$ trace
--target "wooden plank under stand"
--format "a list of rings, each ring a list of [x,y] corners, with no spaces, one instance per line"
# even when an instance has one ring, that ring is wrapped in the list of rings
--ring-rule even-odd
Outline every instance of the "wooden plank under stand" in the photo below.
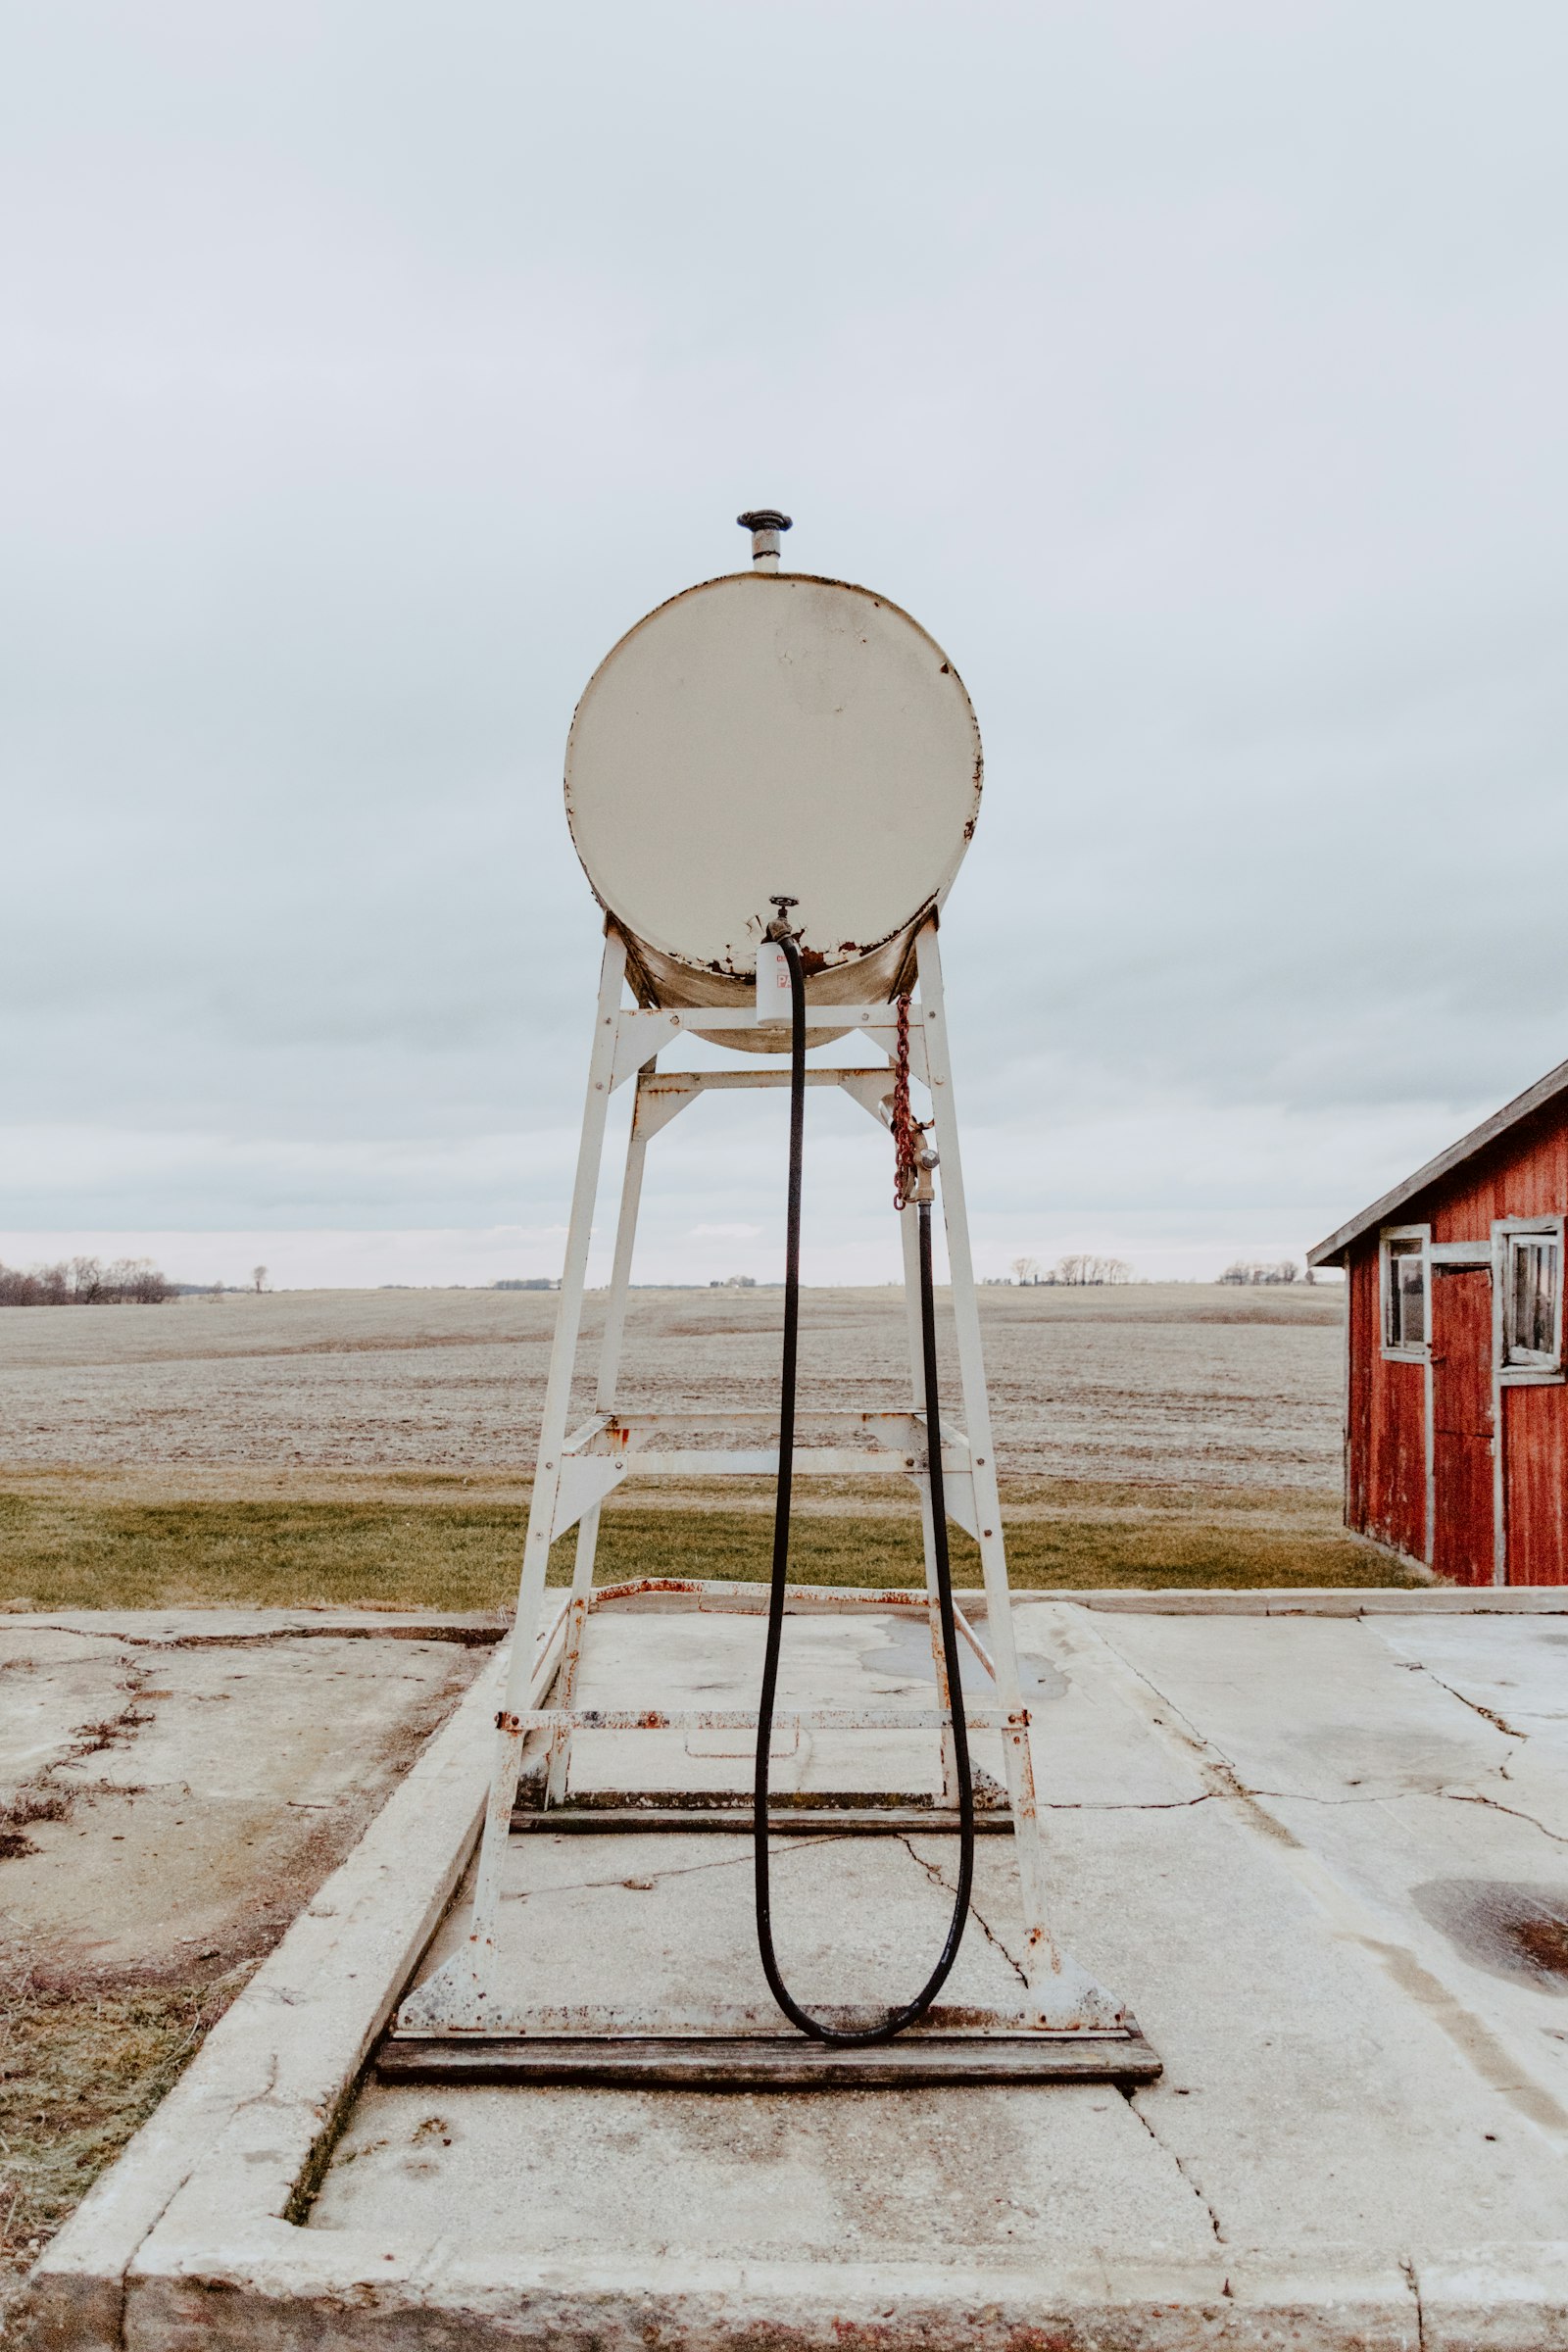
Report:
[[[749,2035],[719,2034],[595,2036],[576,2034],[506,2035],[466,2040],[416,2036],[382,2040],[374,2067],[383,2083],[428,2082],[754,2090],[929,2087],[947,2084],[1034,2084],[1092,2081],[1128,2087],[1157,2080],[1162,2063],[1135,2024],[1115,2034],[1013,2033],[977,2029],[966,2034],[915,2028],[887,2042],[850,2049],[816,2042],[788,2031]]]

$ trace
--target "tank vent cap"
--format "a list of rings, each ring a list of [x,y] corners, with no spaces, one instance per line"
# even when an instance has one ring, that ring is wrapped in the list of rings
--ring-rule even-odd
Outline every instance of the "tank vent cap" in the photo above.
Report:
[[[776,571],[779,566],[781,534],[792,527],[792,518],[778,510],[762,509],[744,512],[736,518],[739,525],[752,533],[752,551],[754,566]]]

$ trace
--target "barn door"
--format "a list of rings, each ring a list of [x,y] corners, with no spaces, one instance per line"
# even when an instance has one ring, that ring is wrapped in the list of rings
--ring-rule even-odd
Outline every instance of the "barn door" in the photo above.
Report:
[[[1431,1353],[1433,1388],[1433,1566],[1438,1572],[1469,1585],[1492,1584],[1494,1571],[1494,1478],[1492,1274],[1486,1267],[1439,1265],[1433,1267]]]

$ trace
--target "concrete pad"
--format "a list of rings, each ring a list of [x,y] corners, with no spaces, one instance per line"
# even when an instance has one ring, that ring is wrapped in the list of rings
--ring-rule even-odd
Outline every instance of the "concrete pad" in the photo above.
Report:
[[[689,1706],[714,1710],[756,1705],[766,1628],[761,1615],[703,1612],[701,1639],[694,1642],[690,1615],[601,1612],[592,1620],[575,1699],[584,1708]],[[924,1618],[891,1610],[857,1616],[791,1616],[786,1623],[778,1691],[779,1709],[931,1703],[933,1684],[929,1635]],[[577,1795],[627,1788],[708,1791],[750,1789],[755,1742],[748,1732],[644,1732],[582,1733],[574,1737],[569,1790]],[[780,1794],[831,1790],[871,1792],[895,1787],[927,1796],[940,1792],[940,1751],[933,1734],[877,1731],[844,1735],[782,1731],[772,1745],[774,1784]],[[979,1732],[971,1741],[975,1768],[1000,1785],[1003,1766],[998,1737]],[[971,1655],[964,1685],[977,1699],[989,1696],[990,1682]]]
[[[290,1921],[365,1824],[380,1793],[469,1681],[494,1640],[494,1629],[469,1628],[461,1642],[414,1615],[374,1641],[360,1626],[388,1627],[376,1614],[355,1611],[347,1624],[299,1624],[303,1613],[233,1612],[125,1612],[86,1630],[74,1619],[0,1621],[0,1806],[23,1800],[5,1856],[0,1933],[9,1946],[51,1980],[166,1970],[199,1953],[232,1962],[251,1956]]]
[[[327,2145],[370,2042],[442,1912],[477,1833],[496,1704],[507,1660],[502,1649],[445,1730],[431,1741],[345,1865],[320,1888],[119,2163],[101,2178],[34,2270],[31,2319],[42,2343],[105,2352],[133,2340],[131,2267],[186,2187],[216,2185],[228,2228],[241,2236],[254,2215],[289,2212],[318,2152]],[[219,2180],[218,2152],[228,2147],[235,2167]]]
[[[45,2343],[163,2347],[596,2345],[986,2346],[1508,2347],[1568,2345],[1568,1900],[1557,1948],[1552,1833],[1482,1800],[1528,1750],[1544,1789],[1568,1805],[1568,1763],[1553,1733],[1551,1616],[1466,1618],[1447,1606],[1334,1617],[1230,1610],[1219,1593],[1168,1615],[1024,1602],[1054,1923],[1075,1957],[1130,2000],[1167,2066],[1163,2081],[1127,2098],[1091,2085],[800,2094],[377,2085],[359,2071],[396,1998],[465,1933],[442,1902],[468,1860],[491,1755],[493,1690],[477,1689],[206,2048],[163,2112],[56,2242],[38,2275]],[[501,1924],[507,1980],[612,2001],[628,1981],[671,1997],[751,1994],[746,1844],[723,1834],[572,1838],[535,1831],[509,1853]],[[952,1839],[812,1839],[779,1856],[783,1909],[805,1991],[885,1991],[942,1922]],[[653,1617],[601,1648],[606,1688],[653,1664],[726,1691],[749,1665],[744,1619],[681,1620],[678,1661]],[[905,1654],[868,1625],[815,1619],[793,1667],[813,1694],[896,1686]],[[1015,1975],[1011,1840],[982,1844],[965,1968],[989,1996]],[[1523,1725],[1479,1694],[1510,1681]]]
[[[747,2263],[970,2267],[983,2260],[1018,2268],[1073,2259],[1089,2244],[1111,2256],[1207,2260],[1215,2244],[1207,2219],[1170,2157],[1109,2087],[1058,2101],[1011,2089],[941,2088],[846,2096],[568,2091],[526,2094],[408,2087],[370,2090],[362,2098],[312,2216],[313,2230],[391,2230],[403,2243],[426,2242],[451,2231],[455,2183],[461,2179],[474,2240],[546,2260],[566,2253],[716,2263],[744,2247]]]
[[[1364,1620],[1276,1620],[1204,1617],[1170,1620],[1148,1616],[1097,1622],[1099,1635],[1164,1704],[1163,1729],[1198,1728],[1250,1789],[1328,1799],[1356,1792],[1367,1798],[1440,1788],[1501,1754],[1495,1729],[1424,1675],[1397,1672],[1386,1643]],[[1277,1663],[1288,1644],[1292,1665],[1286,1687]]]
[[[125,1676],[129,1653],[120,1642],[102,1637],[86,1642],[51,1628],[0,1625],[0,1807],[8,1806],[20,1788],[63,1762],[82,1741],[86,1728],[108,1722],[125,1712],[131,1691]]]
[[[515,1998],[550,2004],[655,2005],[673,2012],[735,2003],[772,2005],[757,1949],[750,1837],[706,1833],[514,1838],[506,1859],[498,1932],[503,1980]],[[892,2004],[917,1991],[942,1947],[954,1904],[952,1838],[859,1839],[825,1837],[780,1839],[772,1856],[773,1916],[779,1961],[793,1989],[809,2005],[837,2001]],[[945,1996],[960,2003],[1016,2008],[1025,1992],[1019,1900],[1009,1839],[996,1839],[980,1902],[988,1928],[966,1936]],[[468,1922],[461,1902],[445,1924],[418,1981],[466,1941]]]
[[[146,1718],[131,1741],[61,1766],[62,1776],[102,1788],[144,1789],[202,1788],[208,1796],[325,1806],[352,1789],[363,1775],[363,1756],[406,1702],[443,1681],[453,1666],[453,1650],[442,1642],[376,1643],[327,1638],[310,1645],[309,1670],[294,1643],[232,1647],[220,1658],[210,1644],[195,1650],[172,1649],[155,1658],[138,1690],[138,1713]]]

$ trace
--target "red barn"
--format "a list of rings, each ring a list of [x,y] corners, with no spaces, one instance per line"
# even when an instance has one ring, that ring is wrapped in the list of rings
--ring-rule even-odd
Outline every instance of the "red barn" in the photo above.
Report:
[[[1345,1450],[1347,1525],[1411,1561],[1464,1584],[1560,1585],[1568,1581],[1568,1400],[1563,1362],[1564,1214],[1568,1206],[1568,1065],[1567,1061],[1308,1252],[1311,1266],[1344,1266],[1348,1288]]]

